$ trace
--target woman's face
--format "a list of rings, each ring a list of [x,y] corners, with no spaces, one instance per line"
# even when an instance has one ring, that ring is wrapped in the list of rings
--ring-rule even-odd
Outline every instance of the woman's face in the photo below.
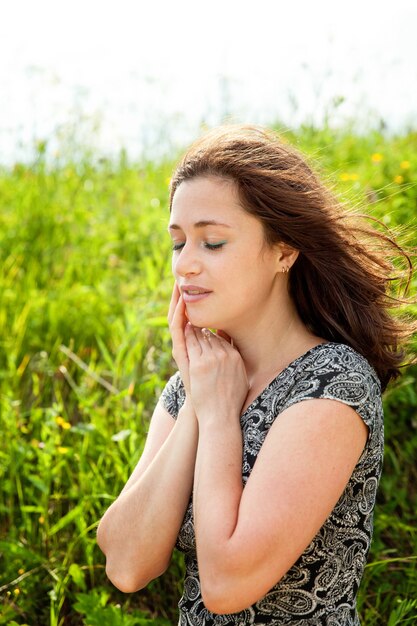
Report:
[[[240,205],[237,190],[233,182],[213,177],[199,177],[181,183],[174,194],[169,230],[173,243],[172,267],[174,276],[183,296],[190,322],[195,326],[221,329],[230,334],[239,329],[249,328],[259,320],[263,310],[273,303],[276,312],[276,290],[277,276],[282,270],[279,246],[273,248],[265,244],[263,230],[260,221],[245,211]]]

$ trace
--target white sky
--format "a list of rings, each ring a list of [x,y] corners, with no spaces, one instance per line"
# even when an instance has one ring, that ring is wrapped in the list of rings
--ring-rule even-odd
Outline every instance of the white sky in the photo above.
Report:
[[[351,115],[372,125],[381,115],[393,129],[417,123],[417,0],[295,0],[291,2],[280,0],[176,0],[0,0],[0,162],[22,155],[34,138],[47,138],[58,128],[64,129],[74,119],[80,128],[80,115],[96,120],[100,127],[95,140],[98,149],[112,151],[126,145],[133,153],[155,148],[156,143],[174,144],[195,131],[201,122],[218,123],[227,112],[237,120],[267,122],[279,118],[292,125],[308,119],[320,120],[333,97],[341,95],[345,100],[334,120]]]

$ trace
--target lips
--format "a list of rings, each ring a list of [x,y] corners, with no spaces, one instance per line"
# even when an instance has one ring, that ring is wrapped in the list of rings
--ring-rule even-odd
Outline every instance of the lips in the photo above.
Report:
[[[211,291],[199,286],[193,285],[185,285],[181,287],[182,294],[193,295],[193,296],[211,293]]]
[[[194,285],[185,285],[181,287],[182,296],[184,301],[187,305],[192,305],[190,304],[196,303],[208,297],[212,292],[208,290],[203,287]]]

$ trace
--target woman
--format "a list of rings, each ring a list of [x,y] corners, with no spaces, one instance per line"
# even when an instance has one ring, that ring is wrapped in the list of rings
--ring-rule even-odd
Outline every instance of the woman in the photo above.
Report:
[[[98,543],[106,555],[108,576],[117,587],[128,593],[142,588],[167,569],[175,543],[186,554],[186,577],[179,618],[182,626],[268,624],[358,626],[355,600],[371,541],[373,512],[383,453],[382,390],[397,373],[404,355],[398,346],[407,329],[399,319],[390,317],[388,309],[397,302],[386,293],[392,267],[383,249],[390,245],[388,237],[357,224],[354,217],[343,212],[296,151],[280,143],[274,135],[255,127],[224,127],[211,132],[191,147],[172,177],[170,233],[173,241],[173,270],[175,281],[169,314],[173,353],[179,371],[170,379],[155,410],[143,455],[127,484],[102,519],[98,531]]]

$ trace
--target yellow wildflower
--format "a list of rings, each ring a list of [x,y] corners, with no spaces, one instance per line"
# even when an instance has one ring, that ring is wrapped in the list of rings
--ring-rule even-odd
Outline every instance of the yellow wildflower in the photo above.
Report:
[[[35,439],[32,439],[30,443],[31,443],[31,446],[36,448],[39,447],[39,440]]]
[[[20,594],[20,590],[19,588],[15,588],[14,591],[14,595],[17,596]]]
[[[395,175],[394,181],[395,183],[400,184],[404,181],[404,179],[402,175],[397,175],[396,177]]]
[[[18,573],[20,575],[21,575],[26,571],[22,568],[19,568]]]
[[[66,454],[68,452],[69,448],[67,447],[62,446],[58,446],[58,448],[57,449],[60,454]]]
[[[43,525],[45,521],[45,520],[44,516],[41,515],[38,519],[39,524]]]
[[[402,169],[409,169],[410,167],[410,162],[407,160],[405,160],[400,163],[401,170]]]
[[[371,157],[372,162],[377,163],[381,162],[383,159],[384,158],[382,154],[380,153],[373,153]]]
[[[65,430],[67,430],[71,428],[71,424],[65,420],[62,416],[57,416],[55,419],[56,424]]]

